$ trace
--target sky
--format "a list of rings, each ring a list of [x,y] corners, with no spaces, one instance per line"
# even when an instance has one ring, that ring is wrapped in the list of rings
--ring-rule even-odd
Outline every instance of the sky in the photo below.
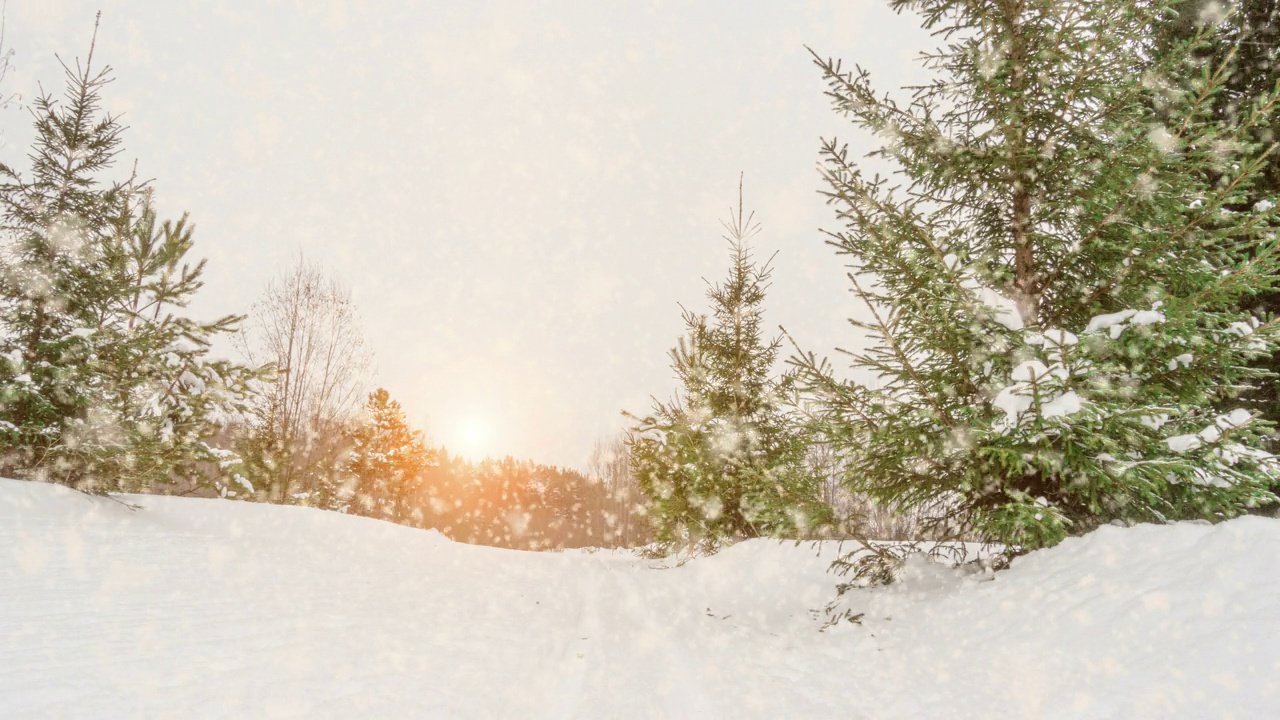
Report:
[[[30,99],[39,89],[62,90],[57,58],[85,57],[97,10],[103,11],[95,59],[115,68],[103,105],[128,125],[121,160],[153,180],[161,213],[173,218],[188,211],[195,224],[195,254],[209,259],[205,286],[190,309],[198,317],[247,312],[270,280],[303,254],[350,288],[375,363],[371,386],[385,387],[433,442],[469,456],[508,455],[583,469],[594,442],[614,436],[628,424],[622,410],[642,414],[677,389],[667,354],[683,330],[679,305],[706,310],[705,286],[728,272],[728,256],[720,225],[736,202],[739,174],[744,176],[745,204],[763,226],[755,247],[761,258],[777,253],[766,308],[766,324],[785,327],[803,349],[827,356],[858,341],[846,319],[858,312],[841,262],[820,231],[836,225],[823,201],[817,164],[820,138],[838,136],[860,155],[875,144],[832,111],[821,76],[806,48],[867,67],[879,89],[892,90],[927,78],[916,57],[937,44],[911,15],[895,15],[882,0],[646,2],[545,1],[367,2],[280,0],[7,0],[5,37],[15,65],[0,90]],[[20,166],[31,137],[29,113],[12,107],[0,113],[1,157]]]

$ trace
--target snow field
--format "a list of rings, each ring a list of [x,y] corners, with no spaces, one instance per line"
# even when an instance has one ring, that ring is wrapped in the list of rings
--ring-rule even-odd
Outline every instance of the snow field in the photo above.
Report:
[[[863,615],[862,622],[820,631],[824,618],[814,611],[832,599],[838,578],[825,573],[837,547],[751,541],[679,566],[616,552],[531,553],[457,544],[437,533],[302,508],[152,496],[125,496],[142,509],[48,485],[0,480],[0,717],[824,718],[831,717],[1273,717],[1280,704],[1280,521],[1250,517],[1219,525],[1111,528],[1020,559],[993,579],[914,561],[904,581],[888,588],[851,592],[841,602]]]

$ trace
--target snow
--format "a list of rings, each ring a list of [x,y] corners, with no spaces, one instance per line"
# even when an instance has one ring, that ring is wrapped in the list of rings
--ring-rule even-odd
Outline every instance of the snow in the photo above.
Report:
[[[1228,413],[1219,417],[1216,422],[1224,428],[1234,428],[1241,427],[1251,421],[1252,415],[1249,410],[1242,408],[1236,408]]]
[[[1212,473],[1200,468],[1194,468],[1192,480],[1193,484],[1223,488],[1231,487],[1231,482],[1216,474]]]
[[[1228,330],[1242,337],[1251,335],[1254,331],[1254,327],[1246,322],[1236,321],[1229,324]]]
[[[1073,391],[1069,391],[1041,406],[1041,413],[1043,417],[1048,418],[1066,416],[1073,414],[1080,411],[1082,407],[1082,402],[1079,396]]]
[[[980,302],[986,305],[995,311],[995,320],[1009,330],[1014,331],[1022,330],[1024,326],[1022,318],[1016,302],[993,289],[985,287],[981,287],[976,290],[976,295]]]
[[[1103,330],[1107,330],[1111,339],[1117,339],[1128,326],[1145,326],[1165,322],[1166,318],[1165,314],[1158,309],[1162,306],[1163,302],[1157,302],[1148,310],[1127,309],[1111,313],[1094,316],[1087,325],[1085,330],[1086,334]]]
[[[642,559],[621,551],[532,553],[456,544],[437,533],[310,509],[191,498],[121,496],[141,509],[55,486],[0,479],[0,715],[15,717],[338,717],[561,718],[1270,717],[1280,696],[1280,520],[1249,517],[1215,525],[1111,527],[1022,558],[1001,574],[966,573],[913,557],[900,584],[844,594],[840,606],[862,617],[824,630],[820,607],[833,598],[837,578],[825,572],[839,546],[752,541],[685,563]]]
[[[1043,336],[1044,340],[1048,342],[1051,348],[1055,348],[1060,349],[1078,344],[1078,337],[1071,332],[1058,329],[1049,329],[1044,331]]]
[[[205,389],[205,384],[203,380],[189,369],[183,371],[179,378],[184,387],[188,388],[197,392],[203,392]]]
[[[1236,408],[1228,413],[1218,416],[1212,424],[1205,427],[1196,434],[1187,434],[1167,438],[1165,442],[1173,452],[1183,453],[1202,447],[1204,443],[1216,443],[1221,439],[1223,431],[1241,427],[1248,423],[1252,420],[1252,415],[1246,408]]]
[[[1007,329],[1016,332],[1024,329],[1024,324],[1016,302],[994,289],[983,285],[968,271],[962,272],[961,287],[972,293],[975,298],[994,312],[994,319]],[[944,263],[951,271],[957,271],[959,260],[954,254],[949,254],[944,257]]]
[[[1149,134],[1149,138],[1153,145],[1163,153],[1169,153],[1174,151],[1177,147],[1177,137],[1166,128],[1160,125],[1152,126]]]
[[[1005,413],[1004,424],[1007,428],[1016,426],[1022,414],[1032,407],[1035,393],[1045,391],[1039,386],[1055,377],[1064,380],[1068,377],[1068,370],[1058,362],[1051,368],[1037,360],[1027,360],[1014,367],[1010,375],[1013,384],[1000,390],[991,403]],[[1074,391],[1067,391],[1054,398],[1041,403],[1039,411],[1043,418],[1061,417],[1073,414],[1081,410],[1083,401]],[[1061,335],[1051,339],[1053,345],[1060,349],[1070,344]]]
[[[1138,311],[1130,309],[1117,312],[1099,315],[1092,318],[1084,331],[1086,334],[1105,329],[1109,329],[1121,325],[1135,315]]]
[[[1198,19],[1201,24],[1211,26],[1221,24],[1225,19],[1229,11],[1227,6],[1216,0],[1209,0],[1200,7]]]
[[[1001,389],[992,402],[995,407],[1003,411],[1006,415],[1006,424],[1011,426],[1016,425],[1019,416],[1031,408],[1033,400],[1030,394],[1022,391],[1022,385],[1016,384]]]
[[[1154,430],[1159,430],[1166,424],[1169,422],[1169,416],[1166,414],[1161,414],[1157,415],[1147,415],[1140,418],[1142,424]]]
[[[1033,360],[1029,360],[1021,363],[1012,369],[1010,377],[1016,382],[1035,382],[1043,380],[1049,376],[1049,368],[1039,361]]]
[[[1145,310],[1136,312],[1130,320],[1130,324],[1134,326],[1144,326],[1163,322],[1167,319],[1162,311],[1154,310]]]

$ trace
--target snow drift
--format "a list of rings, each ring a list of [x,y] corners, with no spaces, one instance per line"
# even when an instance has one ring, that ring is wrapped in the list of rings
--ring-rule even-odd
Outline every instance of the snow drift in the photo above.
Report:
[[[902,583],[846,596],[845,606],[862,613],[862,622],[822,630],[821,606],[832,598],[837,579],[825,571],[837,548],[755,541],[679,566],[613,552],[531,553],[456,544],[435,533],[302,508],[149,496],[124,497],[141,509],[49,485],[0,480],[0,717],[690,717],[1269,717],[1280,704],[1280,521],[1249,517],[1218,525],[1110,528],[1021,559],[996,577],[966,576],[916,561]]]

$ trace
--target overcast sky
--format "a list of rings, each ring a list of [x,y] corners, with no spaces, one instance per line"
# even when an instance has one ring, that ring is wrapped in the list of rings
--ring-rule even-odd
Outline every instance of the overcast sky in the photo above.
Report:
[[[105,106],[125,116],[124,159],[155,180],[160,206],[170,216],[189,210],[196,225],[196,253],[209,259],[207,284],[192,310],[202,316],[246,311],[271,277],[302,251],[351,288],[376,365],[375,383],[387,388],[434,441],[468,453],[505,454],[582,468],[592,443],[623,428],[622,410],[647,411],[651,395],[667,398],[676,387],[665,354],[682,330],[678,305],[705,309],[703,278],[719,279],[728,267],[719,224],[735,201],[739,171],[746,174],[746,204],[763,224],[758,253],[778,252],[766,320],[789,330],[804,347],[824,355],[855,340],[845,320],[854,310],[841,263],[818,231],[834,223],[820,196],[816,164],[820,137],[837,136],[869,151],[871,144],[832,112],[805,47],[869,67],[878,86],[888,90],[926,77],[914,57],[935,43],[910,16],[895,16],[882,0],[640,2],[191,0],[7,0],[7,38],[16,66],[1,89],[31,98],[38,84],[61,91],[54,52],[68,59],[86,54],[97,9],[104,11],[96,56],[116,69]],[[4,159],[20,164],[31,135],[25,110],[0,112]]]

